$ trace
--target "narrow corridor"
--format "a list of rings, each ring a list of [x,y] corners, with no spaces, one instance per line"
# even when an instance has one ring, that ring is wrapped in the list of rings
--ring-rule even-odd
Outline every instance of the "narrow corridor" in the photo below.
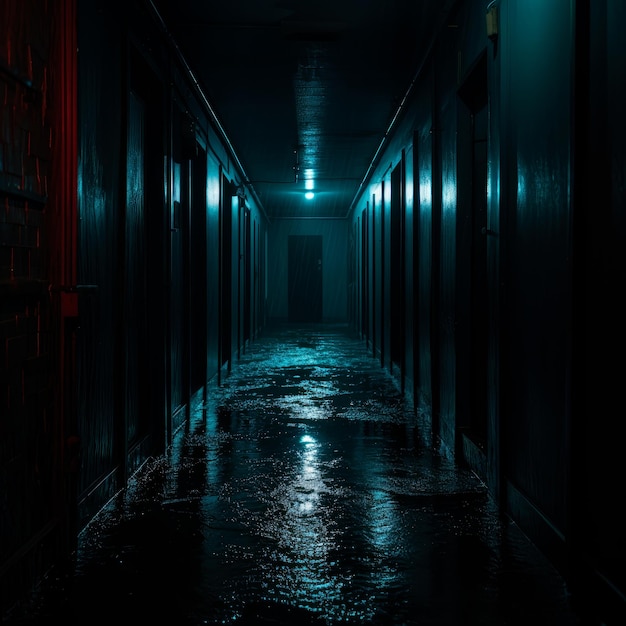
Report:
[[[150,460],[131,482],[129,489],[112,500],[80,536],[75,570],[71,576],[53,575],[13,624],[165,623],[174,625],[237,624],[539,625],[583,624],[570,605],[565,582],[516,527],[499,515],[485,488],[473,473],[458,467],[439,450],[422,418],[401,394],[396,383],[345,326],[285,327],[265,330],[262,337],[254,341],[219,386],[209,388],[209,402],[193,411],[188,426],[176,434],[174,444],[164,457]]]

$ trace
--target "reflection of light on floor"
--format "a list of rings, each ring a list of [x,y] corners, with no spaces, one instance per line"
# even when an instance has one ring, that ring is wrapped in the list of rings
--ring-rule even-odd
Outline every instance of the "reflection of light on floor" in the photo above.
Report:
[[[278,400],[277,405],[289,412],[290,416],[295,419],[318,420],[324,420],[329,418],[332,413],[330,403],[305,397],[294,398],[290,397],[285,399]]]
[[[385,593],[396,588],[397,578],[394,574],[394,551],[390,529],[399,524],[393,505],[393,498],[385,487],[387,483],[384,464],[375,462],[366,470],[370,475],[369,483],[377,486],[373,496],[364,496],[363,504],[368,512],[362,519],[366,526],[363,537],[369,544],[355,557],[354,546],[345,544],[344,529],[337,512],[342,510],[342,486],[327,473],[341,461],[333,443],[318,439],[310,416],[303,420],[301,416],[286,423],[281,436],[293,437],[276,464],[282,470],[275,473],[271,470],[259,484],[270,490],[264,500],[270,506],[251,512],[250,524],[259,525],[258,532],[263,538],[264,558],[254,558],[263,579],[270,581],[265,588],[268,598],[300,606],[313,612],[328,611],[334,620],[368,623],[373,617],[371,596],[362,594],[364,581]],[[343,571],[338,565],[345,558],[357,560],[363,570],[353,567]],[[289,409],[290,418],[294,417],[294,406]],[[299,397],[294,404],[302,409]]]
[[[391,538],[397,530],[394,527],[395,508],[389,494],[382,490],[374,490],[372,494],[373,503],[368,512],[370,520],[370,535],[372,538],[372,543],[378,548],[382,550],[386,549],[392,542]]]
[[[401,522],[398,518],[398,512],[393,500],[391,492],[383,489],[374,489],[372,493],[372,504],[367,510],[369,530],[368,535],[373,548],[371,552],[383,561],[373,568],[376,580],[379,585],[392,583],[397,578],[398,574],[395,568],[387,566],[384,562],[388,561],[390,557],[395,560],[397,553],[401,549],[397,542],[397,537],[402,536]]]
[[[335,560],[329,557],[338,549],[338,529],[328,504],[337,496],[336,490],[326,482],[325,470],[328,460],[324,459],[324,447],[312,434],[304,433],[296,439],[295,456],[291,457],[293,464],[291,475],[284,474],[285,479],[277,488],[275,503],[282,504],[272,517],[272,524],[265,527],[265,532],[277,540],[272,558],[264,561],[268,563],[268,576],[271,576],[273,593],[291,603],[318,613],[322,607],[337,606],[336,612],[343,618],[348,608],[340,601],[351,584],[351,574],[334,572]],[[353,608],[354,618],[360,617],[357,608]]]
[[[328,587],[332,587],[335,581],[329,577],[327,559],[329,551],[334,544],[333,531],[329,524],[328,512],[321,506],[321,496],[330,490],[325,483],[320,456],[320,444],[312,435],[304,434],[298,439],[297,458],[291,480],[282,484],[279,488],[284,516],[273,524],[274,533],[285,553],[282,559],[287,558],[295,564],[288,573],[291,580],[290,589],[295,586],[316,594],[325,594]]]
[[[305,434],[300,439],[300,443],[304,444],[304,449],[301,454],[302,461],[301,470],[295,481],[296,487],[297,507],[300,513],[310,515],[315,510],[319,500],[320,491],[324,486],[319,466],[318,451],[318,445],[312,436]]]

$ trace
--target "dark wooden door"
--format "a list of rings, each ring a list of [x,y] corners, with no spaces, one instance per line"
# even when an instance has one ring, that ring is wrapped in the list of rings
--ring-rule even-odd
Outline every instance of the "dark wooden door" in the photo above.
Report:
[[[311,236],[293,235],[289,237],[288,250],[288,317],[290,322],[319,322],[322,318],[322,236],[317,235]]]

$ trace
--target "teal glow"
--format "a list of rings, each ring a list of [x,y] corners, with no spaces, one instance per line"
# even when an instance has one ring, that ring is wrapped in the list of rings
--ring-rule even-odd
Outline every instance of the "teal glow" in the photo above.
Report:
[[[314,198],[314,193],[310,191],[305,194],[305,198],[308,200],[310,200]]]
[[[305,189],[308,190],[313,190],[314,188],[314,170],[311,168],[307,168],[304,173],[305,183]]]
[[[172,196],[172,202],[181,202],[181,164],[174,162],[173,167],[173,173]]]

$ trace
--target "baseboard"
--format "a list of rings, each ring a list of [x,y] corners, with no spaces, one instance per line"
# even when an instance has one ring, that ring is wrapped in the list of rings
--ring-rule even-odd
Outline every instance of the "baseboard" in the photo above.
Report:
[[[468,434],[461,433],[461,451],[462,459],[477,476],[486,484],[488,484],[487,463],[487,458],[485,452],[482,447],[477,444]]]
[[[505,482],[505,501],[502,508],[538,548],[553,564],[558,571],[565,575],[567,571],[567,556],[564,536],[544,514],[518,489],[509,481]]]

